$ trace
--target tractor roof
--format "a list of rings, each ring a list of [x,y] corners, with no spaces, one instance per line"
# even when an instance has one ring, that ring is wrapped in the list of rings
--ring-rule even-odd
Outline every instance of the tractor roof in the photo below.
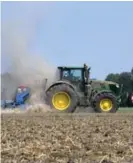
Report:
[[[59,66],[58,69],[82,69],[83,67],[70,66]]]

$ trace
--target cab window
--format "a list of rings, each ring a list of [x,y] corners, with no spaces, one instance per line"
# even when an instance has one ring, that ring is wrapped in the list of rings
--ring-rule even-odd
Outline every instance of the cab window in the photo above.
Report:
[[[63,71],[63,77],[66,78],[64,77],[69,77],[70,75],[68,70],[64,70],[66,71]]]
[[[71,76],[73,77],[73,80],[80,80],[81,82],[82,78],[82,71],[77,69],[78,70],[71,70],[70,75]]]

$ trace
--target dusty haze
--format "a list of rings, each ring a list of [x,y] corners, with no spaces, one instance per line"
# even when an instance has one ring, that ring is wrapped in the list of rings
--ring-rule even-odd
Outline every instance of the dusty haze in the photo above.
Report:
[[[9,75],[5,75],[2,79],[2,89],[6,87],[6,92],[3,98],[8,99],[12,99],[14,95],[16,88],[20,85],[26,85],[30,87],[32,91],[31,93],[32,95],[29,102],[35,106],[34,108],[38,107],[37,104],[39,104],[40,109],[45,102],[44,99],[44,79],[48,77],[48,85],[56,79],[57,74],[57,70],[55,66],[49,63],[45,58],[45,54],[38,49],[39,52],[33,53],[30,49],[36,38],[36,34],[38,23],[43,21],[45,17],[47,17],[51,11],[51,6],[53,3],[47,2],[45,6],[41,4],[45,2],[40,2],[38,6],[35,1],[34,3],[28,2],[18,2],[19,5],[16,6],[16,11],[8,6],[9,10],[8,11],[8,16],[6,12],[6,19],[4,13],[4,6],[2,6],[2,70],[4,69],[9,70]],[[9,2],[12,3],[14,2]],[[46,104],[45,107],[46,109]]]
[[[49,84],[55,80],[55,74],[56,68],[45,60],[44,57],[40,57],[43,55],[45,56],[45,54],[37,53],[31,53],[30,49],[32,44],[36,38],[35,39],[36,31],[36,27],[43,17],[46,17],[48,13],[47,9],[46,12],[41,12],[50,6],[46,4],[46,7],[41,7],[41,5],[32,4],[26,5],[27,4],[20,6],[22,5],[19,4],[23,2],[19,2],[18,8],[15,10],[20,10],[20,13],[16,12],[17,11],[9,12],[8,19],[4,19],[4,15],[2,15],[2,65],[4,64],[4,69],[8,69],[11,75],[7,77],[3,77],[2,80],[2,88],[6,88],[6,98],[11,99],[14,95],[15,90],[18,85],[25,85],[29,86],[32,90],[32,96],[30,100],[31,103],[40,103],[44,102],[41,95],[44,91],[44,79],[48,77]],[[4,63],[3,62],[5,62],[5,57],[8,62]],[[4,12],[4,8],[2,8],[3,10]]]

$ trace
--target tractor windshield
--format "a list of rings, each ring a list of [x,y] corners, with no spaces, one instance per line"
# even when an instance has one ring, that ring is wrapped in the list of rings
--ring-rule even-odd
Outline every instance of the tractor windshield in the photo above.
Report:
[[[74,81],[77,80],[75,81],[79,80],[78,81],[80,80],[81,82],[82,78],[82,70],[80,69],[65,69],[67,70],[63,70],[63,74],[62,75],[63,79],[65,79]]]

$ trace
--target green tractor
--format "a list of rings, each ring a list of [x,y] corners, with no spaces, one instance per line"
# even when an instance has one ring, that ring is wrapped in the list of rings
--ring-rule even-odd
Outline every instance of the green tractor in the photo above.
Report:
[[[46,101],[48,105],[52,108],[61,112],[71,112],[71,113],[75,111],[77,107],[82,107],[80,106],[87,107],[91,107],[93,108],[95,112],[105,112],[107,113],[112,112],[112,113],[117,111],[120,105],[121,101],[121,97],[122,87],[116,83],[112,82],[106,81],[91,80],[89,76],[90,76],[90,69],[85,63],[83,67],[58,67],[59,73],[59,80],[54,83],[47,88],[46,93]]]

